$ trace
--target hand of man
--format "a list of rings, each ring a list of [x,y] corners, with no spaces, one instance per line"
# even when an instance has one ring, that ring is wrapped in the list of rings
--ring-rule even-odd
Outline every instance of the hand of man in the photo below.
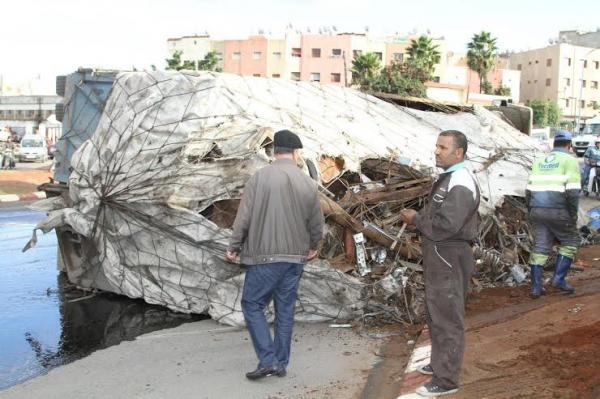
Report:
[[[412,225],[414,219],[418,212],[412,209],[404,209],[400,211],[400,216],[403,222],[407,223],[408,225]]]
[[[232,250],[227,250],[225,256],[227,261],[234,263],[236,259],[237,255],[237,252],[231,251]]]
[[[317,251],[319,250],[311,250],[313,249],[309,250],[307,257],[308,262],[309,261],[317,257],[319,252]]]

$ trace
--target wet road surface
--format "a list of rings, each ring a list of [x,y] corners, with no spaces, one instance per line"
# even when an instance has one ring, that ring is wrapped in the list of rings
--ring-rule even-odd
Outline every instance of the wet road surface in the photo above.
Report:
[[[45,213],[29,210],[23,207],[0,208],[0,321],[0,390],[45,373],[52,368],[86,356],[96,350],[117,344],[124,340],[130,340],[141,334],[178,325],[182,323],[204,318],[174,313],[165,308],[149,305],[140,300],[134,300],[107,293],[94,295],[86,294],[69,284],[65,275],[57,270],[57,241],[54,232],[44,235],[38,232],[38,243],[34,248],[24,253],[20,251],[30,238],[34,226],[45,217]]]

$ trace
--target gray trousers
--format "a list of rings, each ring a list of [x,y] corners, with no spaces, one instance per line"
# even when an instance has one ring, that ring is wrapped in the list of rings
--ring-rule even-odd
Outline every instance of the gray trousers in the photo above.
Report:
[[[472,249],[468,242],[437,243],[425,241],[423,247],[423,252],[425,283],[425,295],[428,314],[427,319],[431,341],[431,359],[430,363],[433,369],[432,383],[448,389],[458,387],[460,373],[465,345],[464,340],[464,322],[465,304],[469,280],[473,271],[474,262]]]
[[[532,208],[529,214],[529,221],[533,227],[534,239],[534,244],[532,253],[545,254],[549,254],[552,250],[555,239],[560,243],[559,252],[564,247],[579,247],[581,240],[577,228],[575,220],[571,217],[566,209],[540,208]],[[573,259],[574,254],[562,254]]]

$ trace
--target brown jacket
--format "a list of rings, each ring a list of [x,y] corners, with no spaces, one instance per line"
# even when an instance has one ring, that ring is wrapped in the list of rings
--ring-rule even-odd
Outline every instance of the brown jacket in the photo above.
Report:
[[[273,164],[261,169],[250,178],[245,187],[244,192],[235,220],[229,250],[240,253],[241,263],[249,265],[280,262],[305,263],[309,249],[316,249],[321,239],[324,220],[320,205],[316,183],[298,168],[293,160],[276,160]]]

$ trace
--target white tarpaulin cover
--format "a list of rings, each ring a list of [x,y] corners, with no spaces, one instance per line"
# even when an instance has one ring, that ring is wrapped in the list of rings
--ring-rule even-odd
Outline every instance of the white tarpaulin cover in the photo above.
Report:
[[[70,280],[81,286],[104,289],[184,312],[209,313],[214,319],[233,325],[244,324],[239,305],[245,268],[224,262],[223,256],[231,231],[218,225],[201,214],[219,200],[240,199],[245,182],[256,170],[269,163],[268,145],[275,131],[284,128],[299,133],[304,144],[303,158],[317,164],[323,155],[342,158],[344,170],[358,171],[364,158],[401,159],[417,170],[431,172],[435,169],[433,152],[438,132],[447,129],[458,129],[469,138],[469,166],[479,181],[482,197],[481,212],[487,213],[506,195],[522,196],[536,143],[487,110],[476,107],[472,113],[427,112],[396,106],[352,89],[335,86],[203,72],[154,72],[122,73],[118,76],[95,134],[79,148],[72,159],[68,202],[51,198],[49,217],[37,227],[43,230],[67,227],[93,244],[94,250],[85,249],[85,261],[75,270],[68,270]],[[296,316],[298,320],[348,319],[356,317],[364,304],[362,297],[365,284],[360,280],[329,267],[327,261],[320,260],[308,264],[300,286]]]

